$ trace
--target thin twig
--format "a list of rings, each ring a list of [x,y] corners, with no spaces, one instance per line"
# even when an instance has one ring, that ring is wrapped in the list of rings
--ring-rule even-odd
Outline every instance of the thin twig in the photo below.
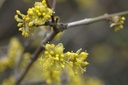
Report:
[[[53,12],[54,11],[56,6],[56,0],[53,0],[52,7]]]
[[[108,20],[113,16],[121,16],[128,15],[128,11],[123,11],[125,12],[121,12],[112,14],[104,14],[104,15],[93,18],[87,18],[77,21],[68,23],[66,28],[76,27],[77,26],[86,25],[96,22],[103,20]]]
[[[46,0],[47,7],[51,8],[51,6],[49,0]]]
[[[47,81],[39,80],[37,81],[26,81],[21,83],[21,85],[49,85],[45,82]]]
[[[50,4],[49,0],[46,0],[47,5],[51,10],[52,8]],[[54,17],[54,15],[51,16],[52,23],[54,23],[55,22]]]

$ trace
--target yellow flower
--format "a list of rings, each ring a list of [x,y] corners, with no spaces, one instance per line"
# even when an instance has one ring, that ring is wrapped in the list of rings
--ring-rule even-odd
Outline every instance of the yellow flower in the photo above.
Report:
[[[115,16],[113,16],[110,22],[110,27],[114,28],[115,33],[116,32],[122,29],[123,29],[123,25],[125,20],[125,17]]]
[[[65,69],[67,67],[71,69],[72,69],[72,71],[74,75],[78,75],[80,71],[82,73],[86,71],[86,68],[85,67],[89,64],[87,63],[89,62],[85,61],[88,55],[88,53],[86,52],[81,52],[81,49],[76,52],[69,52],[69,51],[65,53],[64,52],[64,47],[62,43],[59,43],[59,44],[55,46],[54,44],[46,44],[45,47],[45,51],[40,60],[41,63],[43,67],[43,73],[45,73],[44,76],[45,79],[48,84],[53,84],[55,81],[56,83],[54,84],[59,85],[58,84],[60,85],[60,82],[61,70]]]
[[[58,44],[54,49],[54,52],[58,54],[63,54],[63,52],[64,48],[62,43]]]
[[[46,1],[44,0],[41,2],[35,2],[34,7],[28,9],[27,14],[27,15],[22,14],[19,10],[16,10],[17,15],[16,13],[15,18],[15,19],[18,23],[19,31],[22,31],[22,35],[25,37],[27,37],[32,36],[34,32],[36,29],[35,27],[39,25],[43,25],[49,18],[50,20],[50,18],[53,13],[52,9],[48,8],[46,4]],[[20,16],[22,17],[19,17]]]
[[[20,57],[21,56],[23,52],[23,48],[21,44],[18,40],[17,38],[12,38],[9,44],[9,46],[8,51],[6,56],[0,59],[0,72],[2,72],[8,68],[13,68],[15,60],[16,57]]]
[[[6,78],[2,83],[2,85],[14,85],[15,81],[14,76],[10,76],[7,80]]]
[[[70,66],[74,71],[74,73],[78,73],[76,72],[80,70],[82,73],[86,71],[85,67],[88,65],[88,62],[85,61],[88,55],[89,54],[85,52],[81,52],[81,49],[76,52],[68,52],[64,53],[63,50],[64,52],[64,48],[62,43],[59,43],[59,44],[55,46],[56,45],[50,44],[46,44],[45,47],[46,51],[45,51],[43,56],[46,58],[42,60],[46,60],[42,63],[45,63],[42,65],[46,68],[49,68],[50,67],[54,69],[59,70],[64,69],[66,64]]]

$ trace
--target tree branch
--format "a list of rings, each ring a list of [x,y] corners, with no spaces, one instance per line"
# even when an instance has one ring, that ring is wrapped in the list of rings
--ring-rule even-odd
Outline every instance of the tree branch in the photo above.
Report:
[[[96,22],[103,20],[110,20],[111,17],[116,16],[121,16],[128,15],[128,11],[123,11],[125,12],[121,12],[113,14],[104,14],[104,15],[93,18],[87,18],[77,21],[68,23],[66,29],[69,28],[76,27],[77,26],[86,25]]]
[[[20,84],[22,85],[48,85],[45,81],[39,80],[41,81],[34,81],[24,82]]]
[[[51,8],[51,6],[49,0],[46,0],[46,3],[49,8]]]
[[[53,10],[55,10],[56,4],[56,0],[53,0],[52,9]]]
[[[53,39],[57,33],[58,32],[51,32],[50,34],[48,33],[45,38],[45,40],[44,38],[41,44],[36,50],[31,57],[31,59],[27,66],[26,67],[21,74],[17,79],[15,85],[19,85],[21,81],[22,81],[25,76],[25,75],[28,71],[32,65],[37,59],[39,54],[46,49],[44,47],[45,44]]]
[[[96,22],[103,20],[110,20],[111,17],[116,16],[128,15],[128,11],[124,11],[126,12],[122,12],[113,14],[105,14],[101,16],[98,17],[85,19],[73,22],[68,23],[66,24],[60,23],[56,24],[58,23],[53,24],[53,27],[58,29],[55,29],[58,31],[54,31],[49,34],[50,33],[46,34],[46,36],[44,40],[43,40],[41,44],[36,50],[33,55],[32,54],[31,60],[21,74],[17,79],[15,85],[19,85],[20,83],[23,79],[28,71],[32,65],[37,59],[39,54],[43,51],[45,50],[44,45],[48,42],[52,40],[56,35],[57,33],[64,30],[69,28],[78,26],[82,25],[86,25]]]

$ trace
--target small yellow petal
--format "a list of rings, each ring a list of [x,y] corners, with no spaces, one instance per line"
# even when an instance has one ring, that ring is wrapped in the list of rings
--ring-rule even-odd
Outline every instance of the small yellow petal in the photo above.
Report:
[[[125,17],[120,18],[124,21],[125,19]]]
[[[23,28],[19,28],[19,31],[23,31]]]
[[[118,26],[122,29],[123,27],[123,25]]]
[[[18,23],[17,27],[18,26],[19,27],[23,26],[23,23]]]
[[[55,53],[52,51],[50,51],[50,54],[53,55]]]
[[[66,66],[62,64],[61,67],[64,68]]]
[[[48,51],[45,51],[45,55],[48,55],[49,54]]]
[[[19,10],[16,10],[17,15],[18,14],[21,14]]]
[[[33,22],[29,22],[28,26],[31,27],[33,26]]]
[[[31,19],[28,17],[24,19],[26,20],[24,21],[29,21]]]

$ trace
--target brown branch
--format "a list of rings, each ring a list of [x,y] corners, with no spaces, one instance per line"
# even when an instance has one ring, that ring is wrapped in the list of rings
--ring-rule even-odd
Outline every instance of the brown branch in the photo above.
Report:
[[[51,8],[51,6],[49,0],[46,0],[46,3],[49,8]]]
[[[43,81],[41,80],[39,81],[34,81],[24,82],[20,84],[22,85],[49,85],[45,82],[47,81]]]
[[[27,66],[26,67],[21,74],[17,79],[15,85],[19,85],[21,81],[22,81],[25,76],[25,75],[28,71],[32,65],[37,59],[39,54],[46,49],[44,47],[45,44],[53,39],[57,33],[58,32],[51,32],[51,33],[46,35],[45,39],[43,40],[41,44],[36,50],[31,57],[31,59]]]
[[[52,10],[55,10],[56,4],[56,0],[53,0],[52,6]]]

